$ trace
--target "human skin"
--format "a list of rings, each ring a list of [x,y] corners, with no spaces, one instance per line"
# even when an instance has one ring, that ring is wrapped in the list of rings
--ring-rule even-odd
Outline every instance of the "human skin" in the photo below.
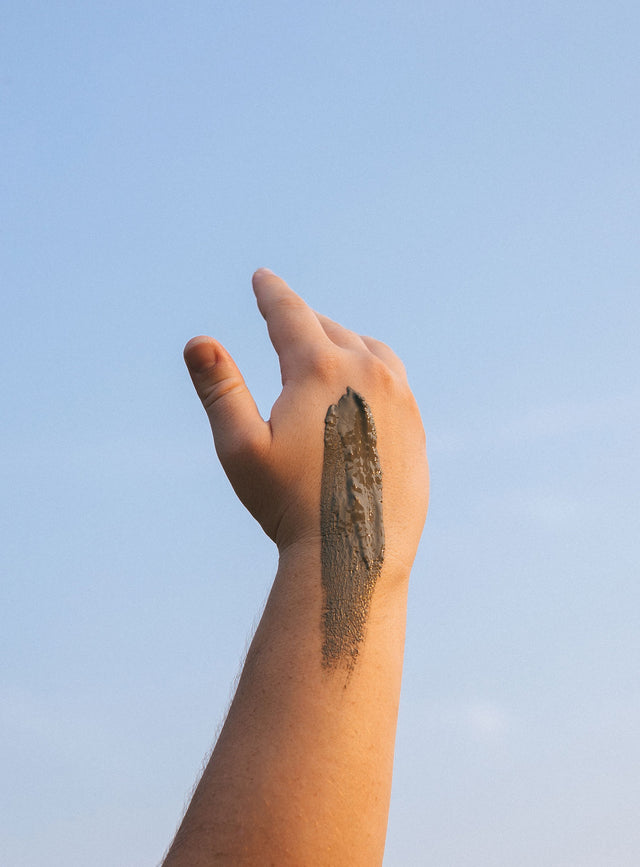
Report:
[[[236,493],[278,548],[279,564],[270,595],[251,645],[227,719],[163,866],[206,867],[210,865],[329,865],[333,867],[381,864],[384,851],[403,656],[408,582],[428,505],[428,473],[423,426],[401,362],[385,344],[348,330],[315,312],[274,273],[261,268],[253,277],[254,292],[280,363],[283,387],[267,422],[262,419],[235,363],[221,344],[209,337],[194,337],[185,348],[185,361],[210,422],[219,459]],[[364,632],[355,657],[346,665],[323,665],[323,613],[321,493],[327,408],[338,403],[348,386],[365,399],[374,421],[382,481],[384,556],[367,611]]]

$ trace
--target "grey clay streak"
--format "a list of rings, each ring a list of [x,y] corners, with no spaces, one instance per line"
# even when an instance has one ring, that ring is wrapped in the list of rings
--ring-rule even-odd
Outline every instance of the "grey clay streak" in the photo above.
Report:
[[[321,564],[324,599],[323,620],[323,665],[327,668],[345,667],[350,672],[353,668],[363,636],[371,599],[382,565],[384,553],[384,529],[382,511],[382,475],[377,449],[376,431],[370,408],[361,396],[349,387],[338,403],[329,407],[325,418],[324,455],[321,496]]]

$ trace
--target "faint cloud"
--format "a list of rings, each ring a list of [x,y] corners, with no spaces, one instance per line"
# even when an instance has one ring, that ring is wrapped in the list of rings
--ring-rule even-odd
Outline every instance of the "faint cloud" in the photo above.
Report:
[[[484,497],[474,505],[479,517],[490,513],[495,520],[500,520],[511,523],[515,520],[531,525],[536,525],[544,531],[566,531],[581,524],[588,513],[588,505],[584,500],[551,490],[534,490],[518,489],[514,491]]]
[[[522,413],[510,418],[499,417],[478,419],[476,424],[466,419],[464,429],[454,430],[430,430],[428,442],[430,453],[452,454],[499,445],[504,446],[548,439],[556,439],[588,431],[603,430],[625,426],[630,428],[640,422],[640,395],[635,393],[621,394],[595,401],[576,401],[529,407]]]
[[[464,709],[465,722],[470,732],[474,738],[482,740],[496,740],[504,738],[512,729],[512,714],[502,705],[489,701],[479,701],[471,704]]]
[[[66,762],[77,765],[79,761],[100,762],[100,754],[104,755],[115,747],[100,720],[94,717],[89,718],[80,705],[73,706],[62,700],[53,701],[17,688],[2,686],[0,690],[0,731],[7,742],[14,743],[18,741],[29,743],[32,750],[41,750]]]
[[[446,732],[459,741],[471,741],[496,744],[505,740],[514,730],[516,719],[515,711],[506,704],[489,698],[476,698],[472,700],[445,701],[430,705],[425,711],[425,719],[430,720],[434,729]]]
[[[593,430],[628,424],[640,417],[640,399],[637,394],[611,396],[597,401],[583,402],[569,402],[531,408],[522,415],[507,422],[498,429],[500,437],[509,441],[534,440],[559,437],[589,430]]]
[[[429,454],[443,454],[458,453],[464,451],[473,446],[475,442],[473,438],[469,437],[468,430],[463,433],[452,431],[435,431],[431,430],[427,432],[427,446]]]
[[[564,528],[580,522],[585,505],[576,499],[552,493],[525,496],[518,501],[521,508],[536,522],[551,530]]]

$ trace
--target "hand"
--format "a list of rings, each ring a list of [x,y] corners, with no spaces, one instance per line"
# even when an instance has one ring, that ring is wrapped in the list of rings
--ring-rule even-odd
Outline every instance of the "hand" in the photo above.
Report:
[[[360,336],[312,310],[285,282],[267,269],[259,269],[252,278],[258,306],[267,323],[270,338],[279,358],[283,388],[273,407],[269,421],[264,421],[233,359],[218,341],[203,336],[190,339],[184,350],[186,364],[210,422],[219,459],[237,495],[282,552],[294,545],[320,545],[320,497],[323,461],[325,417],[330,406],[336,404],[349,386],[363,397],[371,409],[375,425],[381,467],[385,534],[385,570],[393,566],[408,576],[426,516],[428,500],[428,475],[424,429],[400,359],[383,342]]]

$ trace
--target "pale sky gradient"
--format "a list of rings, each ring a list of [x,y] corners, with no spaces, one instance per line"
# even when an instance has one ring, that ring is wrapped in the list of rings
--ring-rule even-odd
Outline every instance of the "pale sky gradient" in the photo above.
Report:
[[[640,6],[635,2],[164,2],[8,2],[0,5],[2,472],[0,683],[0,863],[16,867],[142,867],[160,860],[227,707],[234,677],[274,573],[276,553],[235,498],[215,458],[205,417],[182,364],[182,346],[195,333],[212,333],[234,353],[266,416],[280,387],[277,363],[252,297],[249,276],[258,265],[275,269],[315,307],[350,327],[389,342],[406,363],[427,429],[432,475],[432,506],[412,579],[405,669],[385,867],[636,867],[640,860],[640,384]]]

